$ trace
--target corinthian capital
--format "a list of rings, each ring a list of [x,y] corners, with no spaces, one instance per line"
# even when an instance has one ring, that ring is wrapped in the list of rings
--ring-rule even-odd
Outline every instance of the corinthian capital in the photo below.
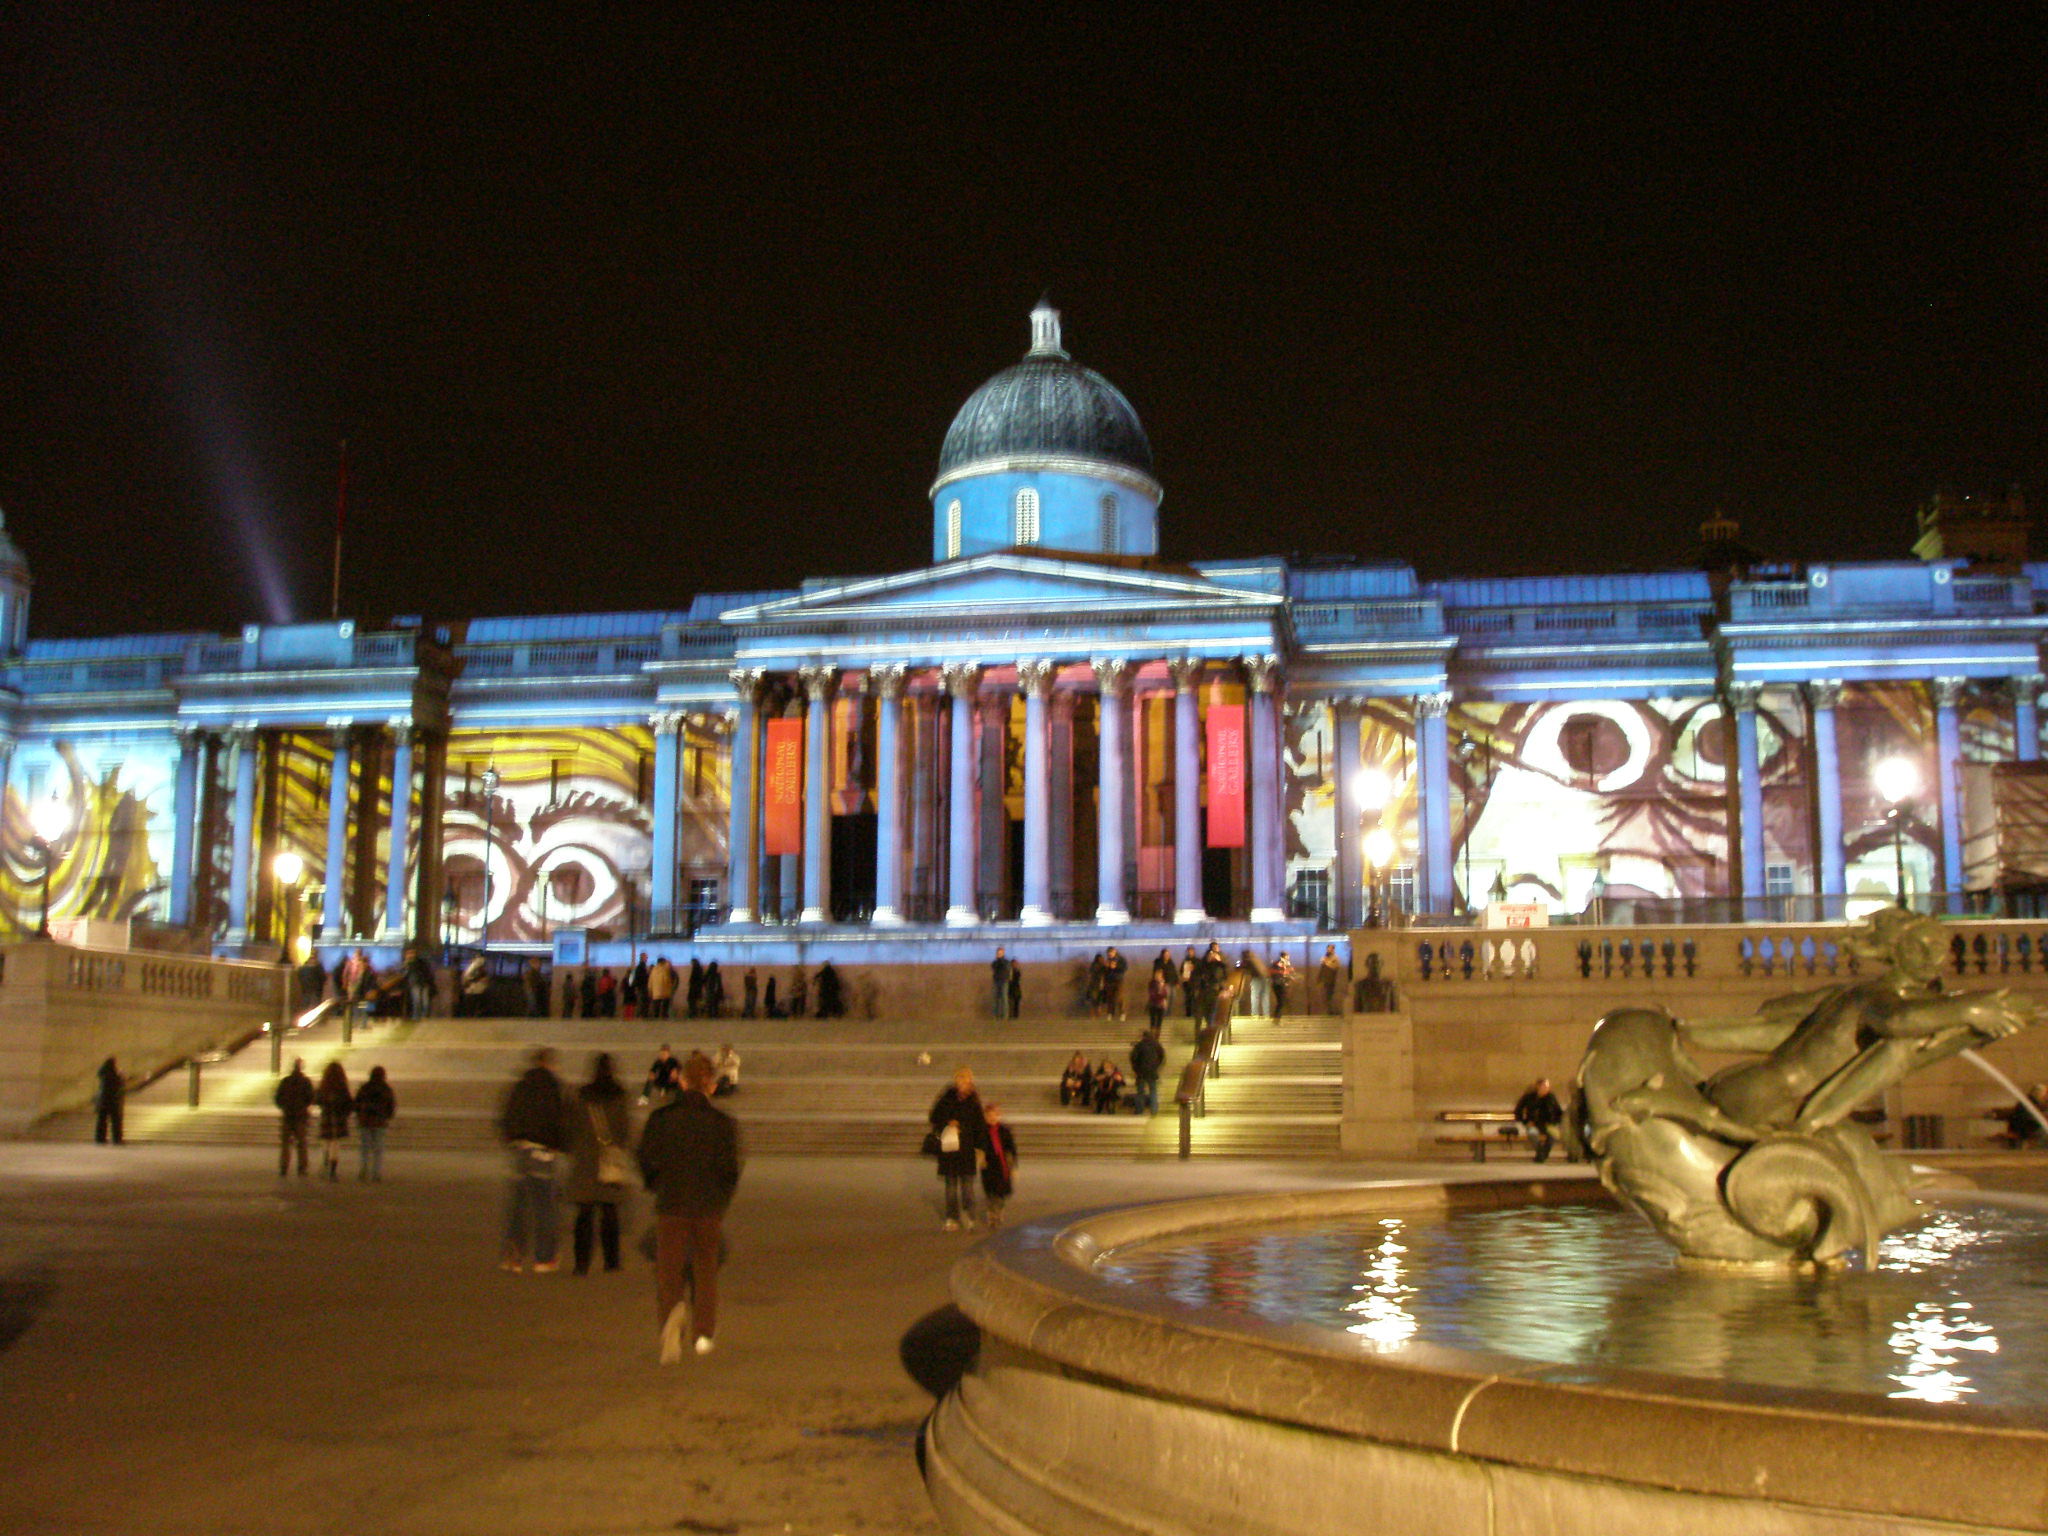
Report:
[[[1805,691],[1810,707],[1815,710],[1831,710],[1839,705],[1844,686],[1840,679],[1818,679],[1805,684]]]
[[[1931,680],[1931,693],[1936,706],[1940,708],[1953,708],[1962,700],[1968,688],[1968,679],[1960,677],[1938,677]]]
[[[1417,719],[1436,719],[1447,717],[1453,696],[1449,691],[1434,691],[1413,696]]]
[[[1762,683],[1747,681],[1737,681],[1727,684],[1724,693],[1728,707],[1737,711],[1754,711],[1759,701],[1762,690]]]
[[[979,688],[981,668],[973,663],[956,663],[945,665],[942,674],[943,683],[947,692],[956,700],[969,701],[973,700]]]
[[[836,669],[822,664],[807,664],[799,668],[798,676],[801,684],[811,703],[821,705],[830,701],[837,674]]]
[[[765,677],[765,669],[757,667],[732,668],[728,675],[738,701],[743,704],[754,704],[759,698]]]
[[[684,716],[680,711],[659,711],[649,715],[648,720],[653,734],[657,737],[677,735],[683,724]]]
[[[886,701],[900,700],[904,692],[909,670],[905,664],[896,663],[873,668],[870,672],[870,680],[878,697]]]
[[[1206,658],[1191,656],[1169,658],[1167,665],[1178,692],[1193,692],[1200,684],[1207,665]]]
[[[1043,658],[1027,658],[1017,662],[1017,673],[1020,689],[1028,695],[1042,699],[1049,694],[1059,666],[1055,661]]]
[[[1280,658],[1275,654],[1253,654],[1242,658],[1254,693],[1265,694],[1276,691],[1280,675]]]
[[[1096,657],[1091,662],[1100,693],[1106,697],[1120,696],[1126,689],[1133,666],[1127,659]]]

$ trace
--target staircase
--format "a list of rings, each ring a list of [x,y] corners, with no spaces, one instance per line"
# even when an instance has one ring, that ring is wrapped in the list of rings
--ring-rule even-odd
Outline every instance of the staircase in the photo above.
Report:
[[[1025,1157],[1170,1157],[1178,1151],[1178,1117],[1172,1096],[1191,1049],[1186,1021],[1169,1019],[1159,1115],[1101,1115],[1057,1103],[1057,1077],[1076,1048],[1128,1070],[1128,1051],[1142,1024],[1080,1019],[769,1020],[435,1019],[358,1029],[353,1044],[342,1046],[338,1024],[324,1024],[288,1040],[284,1057],[303,1056],[313,1076],[331,1059],[341,1059],[354,1086],[383,1064],[399,1098],[390,1148],[490,1148],[498,1102],[536,1044],[553,1045],[565,1083],[584,1081],[594,1052],[612,1053],[620,1080],[635,1092],[659,1044],[667,1039],[679,1055],[730,1040],[743,1057],[741,1091],[720,1103],[740,1120],[751,1153],[826,1156],[915,1154],[930,1103],[960,1064],[973,1067],[984,1100],[999,1104]],[[1257,1157],[1336,1156],[1341,1095],[1337,1020],[1239,1020],[1192,1136],[1196,1154]],[[137,1141],[273,1146],[278,1135],[267,1041],[260,1040],[230,1058],[204,1067],[200,1107],[188,1108],[186,1076],[181,1070],[129,1098],[126,1135]],[[63,1115],[38,1128],[45,1136],[89,1135],[89,1118]]]

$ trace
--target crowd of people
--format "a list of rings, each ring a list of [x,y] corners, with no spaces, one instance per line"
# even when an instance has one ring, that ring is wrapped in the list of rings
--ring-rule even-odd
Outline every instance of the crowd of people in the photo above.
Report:
[[[1147,975],[1143,998],[1149,1022],[1160,1027],[1177,1002],[1188,1021],[1206,1020],[1231,981],[1240,1013],[1280,1017],[1307,1002],[1327,1014],[1339,1014],[1348,970],[1332,943],[1307,978],[1284,948],[1272,959],[1246,948],[1233,963],[1213,940],[1202,953],[1190,944],[1178,960],[1164,947],[1158,952]],[[1114,945],[1092,956],[1080,977],[1081,1001],[1090,1018],[1124,1020],[1129,962]],[[1019,1017],[1022,1003],[1022,967],[1003,947],[998,947],[991,962],[991,1012],[999,1020]],[[1312,996],[1299,995],[1305,981],[1313,983]]]

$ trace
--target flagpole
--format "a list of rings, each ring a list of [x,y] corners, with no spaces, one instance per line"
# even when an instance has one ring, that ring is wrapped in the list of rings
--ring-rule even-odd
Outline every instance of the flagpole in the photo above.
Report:
[[[347,485],[347,439],[342,439],[340,446],[336,520],[333,551],[331,587],[331,618],[338,620],[341,582],[343,539],[345,524]]]

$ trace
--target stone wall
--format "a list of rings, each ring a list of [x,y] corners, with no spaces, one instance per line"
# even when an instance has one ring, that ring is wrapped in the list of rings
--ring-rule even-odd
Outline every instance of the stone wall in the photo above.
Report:
[[[24,943],[0,948],[0,1134],[20,1134],[46,1115],[90,1104],[100,1063],[111,1054],[132,1081],[158,1072],[193,1054],[232,1045],[280,1018],[285,974],[277,967],[131,951],[86,950],[53,943]]]

